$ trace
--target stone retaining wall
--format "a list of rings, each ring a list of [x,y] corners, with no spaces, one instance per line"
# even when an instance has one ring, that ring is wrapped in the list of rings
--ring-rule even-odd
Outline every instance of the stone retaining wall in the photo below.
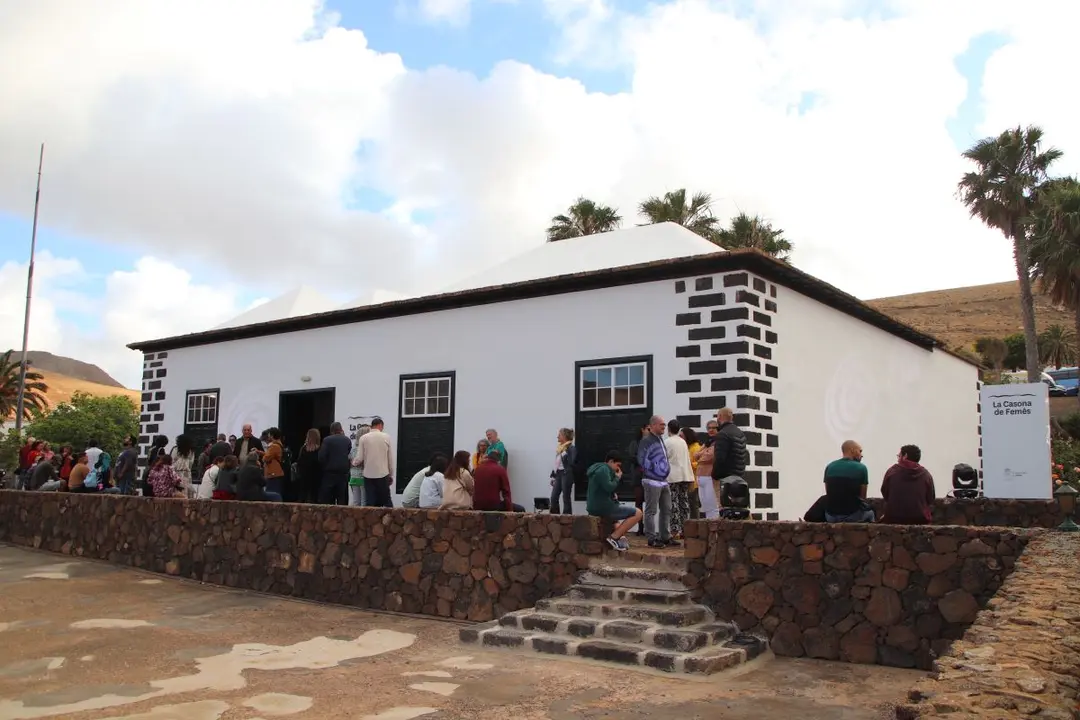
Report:
[[[191,501],[73,494],[5,491],[0,492],[0,541],[116,563],[222,585],[377,609],[485,621],[510,611],[532,606],[539,598],[564,590],[603,548],[595,519],[579,516],[433,511],[214,501]]]
[[[1032,500],[997,499],[980,498],[972,500],[937,499],[932,510],[932,525],[990,526],[995,527],[1048,528],[1056,527],[1063,519],[1054,501]],[[871,497],[868,501],[880,517],[883,509],[883,499]]]
[[[918,682],[908,695],[909,704],[896,708],[898,720],[921,718],[1041,718],[1063,720],[1080,717],[1080,572],[1080,534],[1044,533],[1029,544],[1016,569],[960,639],[934,665],[935,674]]]
[[[961,635],[1012,570],[1028,539],[1026,535],[1002,529],[924,526],[806,524],[802,523],[696,521],[685,524],[688,583],[696,596],[715,610],[720,618],[735,621],[742,629],[763,629],[777,655],[925,668]]]

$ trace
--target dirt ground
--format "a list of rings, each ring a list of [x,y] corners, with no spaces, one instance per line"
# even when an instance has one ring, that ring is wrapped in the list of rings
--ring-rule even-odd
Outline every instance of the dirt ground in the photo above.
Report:
[[[145,720],[253,720],[257,718],[377,718],[384,720],[470,718],[580,720],[684,720],[726,718],[745,720],[834,720],[892,718],[892,703],[901,701],[921,673],[896,669],[801,660],[764,658],[736,673],[693,679],[505,651],[480,650],[457,643],[458,624],[421,617],[380,614],[214,587],[0,544],[0,719],[60,717],[75,720],[138,718]]]

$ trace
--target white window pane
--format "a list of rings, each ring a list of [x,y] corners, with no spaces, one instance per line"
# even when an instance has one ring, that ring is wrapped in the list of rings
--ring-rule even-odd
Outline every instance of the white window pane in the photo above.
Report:
[[[612,372],[611,368],[604,368],[602,369],[598,369],[597,374],[597,386],[601,388],[611,387],[612,383]]]
[[[587,389],[583,391],[582,398],[582,407],[587,408],[593,408],[597,407],[597,397],[596,399],[597,391],[594,389]]]
[[[626,387],[629,383],[629,372],[630,368],[627,366],[622,366],[615,368],[615,386]]]
[[[628,395],[629,404],[634,406],[643,405],[645,404],[645,388],[641,385],[630,387]]]
[[[438,392],[439,384],[438,380],[431,380],[427,382],[427,397],[437,397],[439,393]]]
[[[645,376],[645,366],[641,364],[637,364],[629,367],[629,385],[643,385]]]
[[[414,402],[411,398],[406,398],[404,401],[404,407],[403,414],[407,416],[413,414]]]
[[[450,392],[450,379],[444,379],[439,381],[438,390],[438,395],[441,397],[449,398]]]
[[[583,381],[586,387],[595,387],[596,382],[597,378],[597,373],[596,369],[586,369],[583,373]]]
[[[630,390],[624,387],[620,388],[618,387],[614,389],[614,398],[613,405],[620,407],[624,407],[630,404],[629,400]]]
[[[408,381],[404,383],[404,398],[410,399],[414,397],[415,391],[414,384]]]
[[[441,397],[438,401],[438,412],[441,414],[449,414],[449,397]]]
[[[597,390],[597,407],[612,407],[612,390],[609,388],[601,388]]]
[[[438,414],[438,398],[429,398],[427,401],[427,414]]]

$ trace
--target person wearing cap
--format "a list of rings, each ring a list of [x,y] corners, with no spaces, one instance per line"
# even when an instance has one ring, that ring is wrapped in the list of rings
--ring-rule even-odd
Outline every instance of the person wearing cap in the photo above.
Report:
[[[384,430],[384,421],[379,417],[374,417],[370,424],[371,430],[359,439],[357,452],[352,464],[363,468],[364,492],[364,504],[369,507],[393,507],[391,488],[394,472],[394,459],[391,438]]]

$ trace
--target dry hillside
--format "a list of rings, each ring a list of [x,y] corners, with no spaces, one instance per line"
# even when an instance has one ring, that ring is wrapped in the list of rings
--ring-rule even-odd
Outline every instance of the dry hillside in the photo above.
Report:
[[[48,372],[91,383],[98,385],[122,388],[123,386],[98,366],[71,358],[57,355],[43,351],[28,351],[28,359],[31,367],[40,372]]]
[[[34,368],[35,371],[41,373],[49,389],[46,395],[50,405],[54,407],[60,403],[69,401],[75,392],[79,391],[96,396],[124,395],[130,398],[138,405],[140,400],[140,391],[125,388],[109,386],[69,377],[53,372],[49,372]]]
[[[942,340],[951,348],[959,346],[970,347],[976,339],[983,336],[1002,337],[1022,331],[1019,309],[1018,286],[1015,281],[985,285],[934,291],[866,301],[873,307],[905,323]],[[1075,317],[1069,312],[1056,309],[1044,296],[1036,296],[1036,320],[1040,331],[1049,325],[1060,324],[1072,329]]]

